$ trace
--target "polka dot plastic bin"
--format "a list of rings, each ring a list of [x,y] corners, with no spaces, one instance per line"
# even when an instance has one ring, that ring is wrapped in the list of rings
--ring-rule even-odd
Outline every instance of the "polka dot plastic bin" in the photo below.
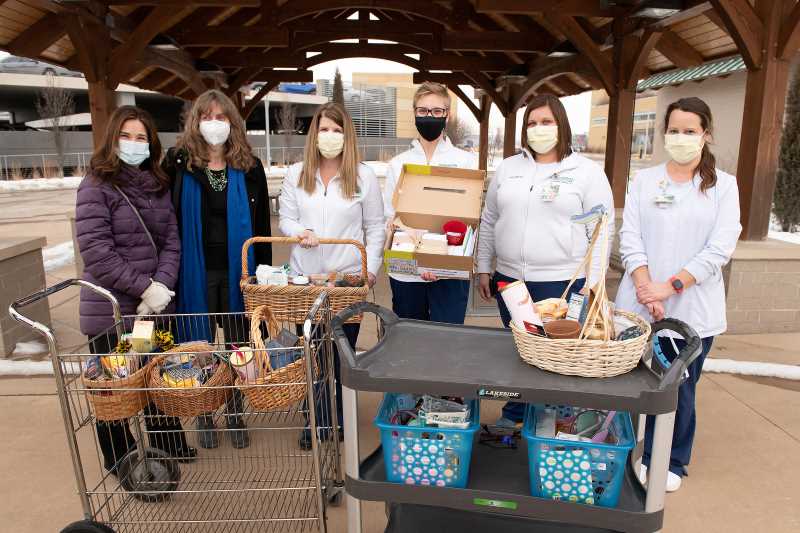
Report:
[[[374,424],[380,429],[387,481],[395,483],[430,486],[464,488],[467,484],[474,436],[479,427],[479,404],[477,400],[470,401],[471,416],[470,425],[467,429],[459,429],[428,427],[412,427],[393,424],[389,422],[396,409],[396,395],[388,392],[384,397]]]
[[[611,433],[618,436],[619,441],[617,445],[566,441],[559,439],[539,437],[535,436],[536,416],[546,408],[541,405],[527,405],[523,435],[527,441],[531,492],[533,496],[606,507],[617,507],[629,454],[635,443],[631,419],[628,413],[618,412],[611,425]],[[576,408],[561,406],[546,406],[556,409],[559,417],[570,416]]]

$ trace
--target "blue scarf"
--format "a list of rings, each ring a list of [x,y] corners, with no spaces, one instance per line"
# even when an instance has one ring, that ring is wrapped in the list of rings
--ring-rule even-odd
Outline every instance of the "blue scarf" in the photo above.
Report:
[[[203,186],[192,173],[184,170],[181,194],[181,242],[182,248],[178,286],[178,296],[177,313],[205,314],[209,312],[201,214]],[[244,174],[241,170],[227,167],[227,236],[229,299],[229,312],[244,312],[243,299],[239,284],[242,266],[241,251],[243,243],[252,236],[252,225]],[[188,335],[180,335],[179,342],[205,339],[213,343],[213,335],[208,320],[191,320]],[[248,264],[251,276],[255,268],[254,250],[251,246],[248,252]],[[178,327],[179,332],[188,329],[184,327]]]

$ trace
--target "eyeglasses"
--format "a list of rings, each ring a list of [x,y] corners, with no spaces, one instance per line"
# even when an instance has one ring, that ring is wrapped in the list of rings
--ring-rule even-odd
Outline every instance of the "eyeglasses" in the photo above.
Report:
[[[449,109],[448,108],[434,107],[436,108],[415,107],[415,116],[420,117],[432,116],[438,118],[446,117],[448,113]]]

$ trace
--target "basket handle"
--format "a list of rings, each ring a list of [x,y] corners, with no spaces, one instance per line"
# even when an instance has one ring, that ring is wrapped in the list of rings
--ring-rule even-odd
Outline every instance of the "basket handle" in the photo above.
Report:
[[[682,336],[686,342],[686,345],[671,364],[665,360],[658,359],[659,364],[664,368],[665,372],[659,384],[659,389],[662,390],[668,388],[676,383],[679,383],[685,371],[691,363],[699,357],[702,352],[702,341],[699,335],[693,328],[683,321],[673,318],[665,318],[651,325],[652,330],[651,339],[655,338],[657,333],[661,331],[672,331]]]
[[[253,310],[251,314],[250,325],[250,334],[255,353],[254,356],[261,360],[265,360],[266,367],[269,372],[273,370],[271,366],[270,359],[262,337],[260,328],[262,321],[266,321],[269,337],[274,338],[279,334],[279,325],[268,305],[260,305]]]
[[[335,315],[331,320],[331,327],[339,347],[339,353],[344,356],[351,368],[356,368],[356,356],[343,330],[343,325],[352,317],[366,312],[370,312],[378,316],[387,330],[401,319],[392,311],[371,302],[362,301],[352,304]]]
[[[247,255],[250,246],[255,243],[298,244],[301,240],[296,237],[252,237],[243,243],[242,250],[242,280],[246,281],[249,276],[248,259]],[[365,285],[368,281],[367,258],[367,253],[363,243],[356,240],[348,239],[319,238],[319,244],[348,244],[357,247],[361,256],[361,277]]]

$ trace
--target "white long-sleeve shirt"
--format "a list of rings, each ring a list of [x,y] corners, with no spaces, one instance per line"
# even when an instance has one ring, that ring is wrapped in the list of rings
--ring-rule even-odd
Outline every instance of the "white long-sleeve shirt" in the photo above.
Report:
[[[477,260],[477,273],[492,273],[492,260],[496,258],[496,271],[512,278],[535,282],[570,280],[585,258],[595,224],[585,225],[571,222],[571,217],[588,211],[598,205],[603,205],[609,214],[607,230],[611,237],[614,232],[613,198],[609,182],[600,166],[583,156],[573,153],[557,164],[539,165],[527,149],[523,152],[503,160],[498,167],[488,189],[479,234]],[[603,263],[608,261],[609,254],[603,256],[599,243],[593,252],[589,284],[593,285],[598,280]],[[548,198],[546,193],[557,187],[558,193]]]
[[[320,238],[352,239],[364,243],[367,253],[368,271],[376,276],[382,262],[382,253],[385,236],[383,206],[379,183],[373,171],[367,165],[359,164],[358,188],[354,198],[344,198],[339,188],[340,178],[336,176],[325,186],[318,171],[316,177],[317,183],[314,193],[310,195],[298,184],[303,164],[298,162],[290,167],[284,180],[280,197],[280,229],[285,236],[297,237],[307,229],[311,230]],[[321,245],[315,248],[304,249],[299,246],[293,246],[289,265],[296,271],[307,275],[332,272],[361,272],[361,257],[357,248],[350,245]]]
[[[616,300],[616,307],[638,313],[647,320],[652,320],[645,307],[638,303],[631,273],[641,266],[647,266],[653,281],[666,282],[684,269],[695,278],[696,284],[664,301],[666,316],[682,320],[694,328],[702,338],[722,334],[727,329],[725,293],[722,268],[730,260],[741,232],[738,188],[735,177],[717,169],[717,184],[704,192],[700,191],[701,177],[696,175],[693,181],[681,184],[673,182],[667,174],[666,164],[642,170],[635,175],[626,200],[620,237],[620,250],[625,271]],[[672,195],[675,199],[671,205],[659,208],[654,199],[663,194]]]
[[[395,156],[387,166],[383,197],[384,205],[384,214],[387,222],[394,218],[395,212],[392,201],[397,184],[404,164],[416,164],[445,167],[453,167],[467,169],[478,169],[477,157],[472,153],[460,149],[454,146],[447,138],[443,138],[437,145],[431,160],[429,161],[419,141],[415,139],[412,143],[410,149]],[[398,281],[409,282],[423,282],[422,277],[404,274],[389,274],[390,277]]]

